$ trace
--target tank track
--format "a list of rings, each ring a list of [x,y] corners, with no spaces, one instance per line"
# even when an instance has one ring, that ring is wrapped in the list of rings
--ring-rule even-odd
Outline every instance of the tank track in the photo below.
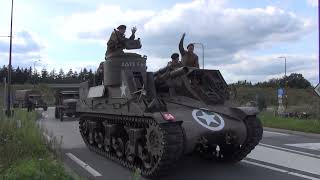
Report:
[[[183,152],[184,141],[182,128],[180,124],[174,122],[158,124],[154,119],[147,117],[142,117],[124,116],[116,115],[94,114],[87,113],[80,116],[79,127],[80,132],[83,139],[88,148],[92,151],[123,166],[132,170],[140,169],[143,176],[148,177],[158,177],[166,174],[172,167],[175,163],[181,156]],[[90,144],[87,137],[82,130],[81,125],[85,120],[104,121],[106,121],[111,124],[116,124],[128,127],[137,128],[144,128],[146,131],[149,127],[154,126],[158,127],[163,134],[162,144],[164,145],[163,151],[161,156],[157,162],[152,168],[148,169],[144,168],[142,164],[137,162],[130,163],[125,157],[119,158],[115,152],[107,152],[103,149],[98,148],[97,145],[94,146]]]
[[[255,116],[249,116],[245,119],[244,120],[245,125],[246,123],[247,131],[247,137],[245,141],[241,147],[237,147],[230,145],[222,145],[220,152],[221,152],[222,156],[220,155],[218,158],[219,161],[230,163],[235,163],[240,161],[248,155],[259,143],[262,138],[263,132],[262,124],[261,123],[259,119]]]

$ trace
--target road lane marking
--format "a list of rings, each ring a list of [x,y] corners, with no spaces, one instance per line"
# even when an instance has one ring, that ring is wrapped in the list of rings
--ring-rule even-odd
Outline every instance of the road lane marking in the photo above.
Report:
[[[292,169],[309,173],[317,175],[320,175],[320,159],[295,153],[290,152],[268,147],[258,145],[248,156],[248,158],[280,166]]]
[[[71,153],[66,153],[66,154],[69,158],[75,162],[80,166],[83,168],[93,176],[96,177],[102,176],[99,172],[94,169],[84,162]]]
[[[261,167],[275,171],[283,173],[287,173],[287,174],[295,176],[300,177],[307,179],[314,180],[320,180],[320,179],[315,177],[304,175],[299,173],[293,172],[278,168],[262,164],[254,162],[252,162],[247,160],[243,160],[240,162],[242,162],[256,166]]]
[[[262,164],[254,162],[252,162],[247,160],[243,160],[240,162],[245,162],[245,163],[261,167],[276,171],[284,173],[287,173],[288,171],[278,168]]]
[[[272,136],[293,136],[289,134],[281,133],[277,132],[269,131],[264,130],[263,133],[263,135]],[[268,134],[270,135],[267,135]]]
[[[298,143],[296,144],[286,144],[284,145],[295,147],[303,148],[305,149],[316,150],[320,151],[320,143]]]
[[[275,146],[267,144],[261,143],[258,144],[265,147],[273,148],[279,150],[287,151],[288,152],[295,153],[303,155],[310,156],[308,157],[320,158],[320,155],[318,155],[314,154],[301,151],[294,150],[286,148]]]

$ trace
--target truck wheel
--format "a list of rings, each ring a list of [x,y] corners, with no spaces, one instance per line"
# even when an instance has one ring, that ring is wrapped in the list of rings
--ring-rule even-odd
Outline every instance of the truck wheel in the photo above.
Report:
[[[60,115],[59,113],[60,117],[60,120],[62,123],[63,119],[64,114],[62,110],[60,110]]]
[[[60,115],[58,108],[56,106],[55,111],[55,118],[58,119],[60,118],[59,114]]]

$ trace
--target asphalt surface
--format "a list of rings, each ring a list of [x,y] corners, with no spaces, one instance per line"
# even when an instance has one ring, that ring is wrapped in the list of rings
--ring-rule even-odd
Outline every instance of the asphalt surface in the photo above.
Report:
[[[305,179],[320,180],[320,136],[297,135],[264,130],[263,141],[250,153],[246,159],[236,164],[223,164],[216,162],[204,160],[194,156],[185,156],[178,162],[176,167],[172,169],[168,176],[160,178],[166,180],[178,180],[182,179],[187,180],[192,179],[211,180],[215,179],[232,180],[254,180],[258,179],[265,180],[300,180]],[[45,129],[45,136],[49,139],[55,138],[59,140],[62,138],[62,145],[63,158],[66,165],[79,175],[85,179],[122,180],[131,180],[133,173],[129,170],[115,163],[88,150],[83,142],[78,130],[78,120],[75,118],[64,118],[63,123],[54,118],[54,108],[50,107],[47,112],[43,112],[43,118],[39,120],[40,125]]]

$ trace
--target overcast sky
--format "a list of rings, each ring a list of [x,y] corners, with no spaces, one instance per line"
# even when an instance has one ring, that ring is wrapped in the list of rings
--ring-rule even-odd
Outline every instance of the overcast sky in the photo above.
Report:
[[[318,49],[317,0],[193,0],[179,1],[129,0],[53,0],[14,0],[13,54],[13,67],[32,65],[35,60],[42,59],[37,65],[38,70],[44,68],[57,71],[61,68],[66,71],[71,68],[78,71],[85,67],[95,70],[104,57],[106,42],[114,28],[121,24],[125,24],[130,28],[135,25],[138,29],[137,36],[141,38],[143,47],[138,52],[148,56],[148,70],[153,71],[167,64],[172,53],[178,51],[178,43],[183,32],[186,33],[185,45],[190,42],[202,42],[205,47],[205,67],[220,70],[228,83],[235,82],[239,80],[248,80],[254,82],[266,80],[275,77],[280,77],[284,75],[284,61],[277,57],[282,56],[287,56],[287,73],[301,73],[315,85],[318,81]],[[9,36],[11,0],[0,0],[0,36]],[[0,37],[0,66],[8,64],[9,38]],[[201,48],[196,46],[196,52],[202,61]],[[129,28],[126,36],[130,35]]]

